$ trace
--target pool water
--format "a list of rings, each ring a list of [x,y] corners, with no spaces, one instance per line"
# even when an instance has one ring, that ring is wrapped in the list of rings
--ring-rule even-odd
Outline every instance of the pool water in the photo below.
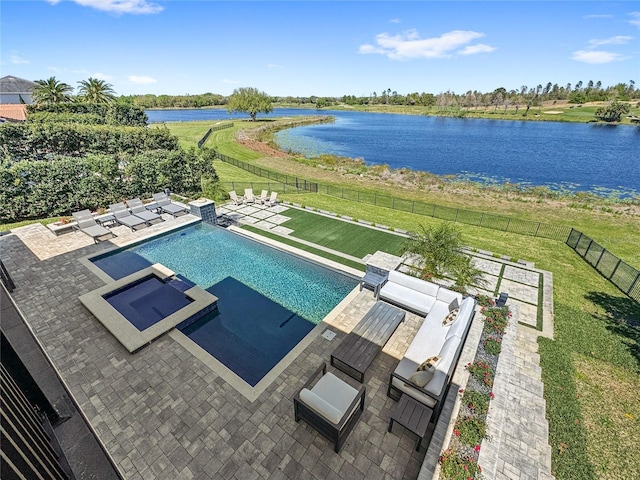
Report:
[[[140,331],[142,331],[179,310],[192,302],[182,291],[174,286],[170,282],[166,283],[156,276],[148,276],[125,287],[105,295],[104,299]]]
[[[92,262],[113,278],[117,279],[159,262],[205,290],[228,277],[232,277],[245,285],[315,324],[320,322],[358,283],[356,279],[220,228],[203,223],[199,223],[162,237],[122,250],[92,258]]]
[[[254,386],[332,310],[359,284],[357,279],[289,254],[218,227],[200,223],[128,248],[93,257],[91,261],[116,280],[155,263],[161,263],[176,273],[184,282],[192,282],[218,297],[217,310],[208,314],[193,324],[178,327],[181,332],[251,385]]]

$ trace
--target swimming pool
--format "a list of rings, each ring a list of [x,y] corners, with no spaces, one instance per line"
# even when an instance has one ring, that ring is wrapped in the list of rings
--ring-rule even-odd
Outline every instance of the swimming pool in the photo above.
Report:
[[[315,324],[320,322],[358,283],[357,279],[276,249],[223,229],[202,222],[175,232],[137,245],[91,258],[92,262],[115,280],[159,262],[205,290],[228,277],[232,277],[245,285]]]
[[[120,249],[89,259],[116,280],[157,263],[169,268],[186,281],[191,282],[217,297],[217,309],[194,323],[178,328],[187,337],[253,387],[281,360],[330,312],[358,285],[358,279],[273,248],[232,232],[203,223],[199,223],[125,249]]]

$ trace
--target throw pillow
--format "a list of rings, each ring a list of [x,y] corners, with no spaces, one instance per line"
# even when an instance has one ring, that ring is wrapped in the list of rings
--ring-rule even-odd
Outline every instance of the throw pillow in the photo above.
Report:
[[[459,305],[458,300],[459,299],[455,298],[450,302],[449,307],[449,312],[451,312],[457,309],[459,309]]]
[[[433,356],[428,358],[418,367],[417,371],[424,371],[435,365],[440,359],[442,357],[438,356]]]
[[[447,326],[453,323],[456,318],[458,313],[459,313],[459,309],[454,309],[456,310],[451,311],[445,318],[442,323],[443,326]]]
[[[433,370],[426,370],[424,371],[417,371],[410,376],[409,380],[419,387],[423,387],[433,378],[435,371]]]

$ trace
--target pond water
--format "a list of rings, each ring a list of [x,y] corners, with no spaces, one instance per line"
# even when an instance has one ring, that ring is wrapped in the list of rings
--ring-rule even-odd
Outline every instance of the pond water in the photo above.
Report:
[[[259,118],[321,114],[335,117],[335,123],[305,126],[284,130],[275,134],[279,146],[310,156],[326,153],[353,158],[362,158],[367,165],[386,164],[393,168],[405,168],[489,183],[516,183],[527,186],[544,186],[555,190],[588,191],[602,195],[626,197],[640,194],[640,169],[637,164],[640,148],[640,127],[548,122],[472,119],[324,110],[274,109],[273,113]],[[161,110],[147,111],[150,122],[208,120],[216,121],[248,118],[246,114],[229,114],[224,110]]]

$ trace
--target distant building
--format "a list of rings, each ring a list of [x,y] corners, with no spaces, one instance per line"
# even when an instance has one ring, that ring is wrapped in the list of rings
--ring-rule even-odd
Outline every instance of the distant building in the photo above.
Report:
[[[0,79],[0,104],[32,104],[32,93],[37,84],[29,80],[11,76],[6,76],[1,78]]]
[[[26,118],[26,104],[32,104],[32,93],[34,88],[37,84],[31,81],[11,76],[0,77],[0,122],[9,121],[24,121]]]

